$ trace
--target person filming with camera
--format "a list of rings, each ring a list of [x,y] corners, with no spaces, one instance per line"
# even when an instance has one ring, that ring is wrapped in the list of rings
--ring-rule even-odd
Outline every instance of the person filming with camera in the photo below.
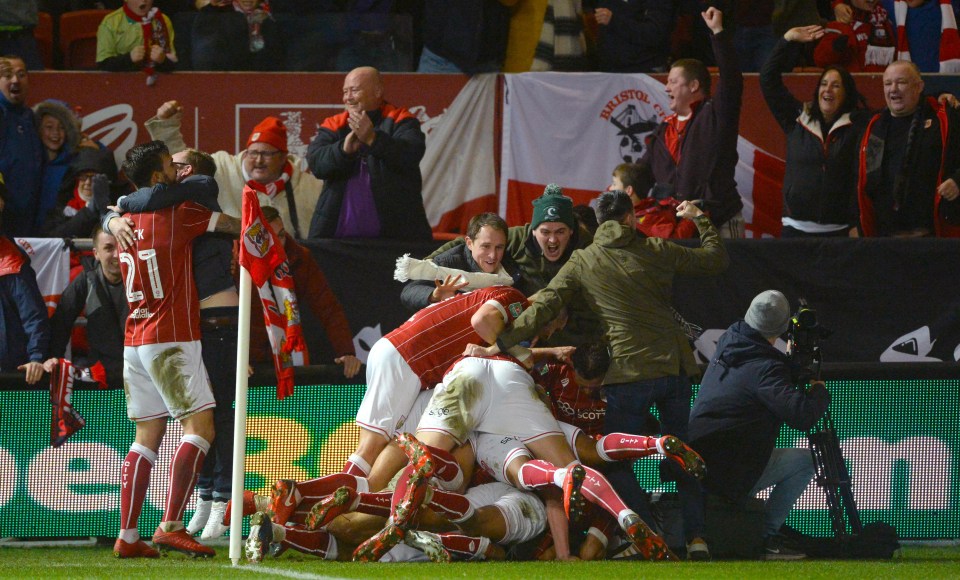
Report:
[[[788,330],[791,318],[789,302],[781,292],[768,289],[754,298],[743,320],[733,323],[721,337],[704,376],[690,415],[689,444],[703,456],[708,468],[704,486],[706,491],[737,503],[770,486],[774,486],[765,507],[763,559],[804,559],[805,554],[784,544],[784,538],[779,532],[793,506],[815,476],[814,460],[808,448],[775,448],[776,439],[784,423],[806,433],[828,410],[830,395],[821,380],[811,381],[808,390],[796,378],[798,369],[789,356],[773,346],[778,338]]]

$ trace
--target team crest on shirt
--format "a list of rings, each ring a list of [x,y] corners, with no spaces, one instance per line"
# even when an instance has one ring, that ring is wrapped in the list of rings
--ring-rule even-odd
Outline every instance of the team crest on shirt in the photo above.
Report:
[[[269,231],[261,221],[258,216],[244,233],[244,244],[247,251],[252,255],[258,258],[264,257],[269,251],[273,244],[273,239]]]
[[[518,302],[514,302],[516,303],[511,303],[508,307],[509,312],[514,318],[519,317],[523,310],[522,304]]]

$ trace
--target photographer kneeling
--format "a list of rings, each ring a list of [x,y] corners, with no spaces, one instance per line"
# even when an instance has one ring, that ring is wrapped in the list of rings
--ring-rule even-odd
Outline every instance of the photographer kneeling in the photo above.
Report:
[[[792,379],[790,357],[773,347],[777,338],[787,330],[790,318],[789,302],[781,292],[769,290],[755,296],[744,319],[731,325],[718,341],[717,350],[704,375],[689,421],[689,443],[705,460],[708,470],[704,485],[707,491],[734,501],[740,501],[770,486],[775,486],[766,505],[764,524],[764,558],[769,559],[797,559],[805,557],[803,553],[784,546],[780,530],[794,504],[813,478],[815,471],[811,453],[808,448],[775,449],[775,442],[784,422],[797,430],[808,431],[827,410],[831,398],[822,381],[814,381],[807,392]]]

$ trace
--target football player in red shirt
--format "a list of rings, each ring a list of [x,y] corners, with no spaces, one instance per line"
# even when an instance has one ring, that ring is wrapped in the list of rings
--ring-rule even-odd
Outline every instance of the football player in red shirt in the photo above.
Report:
[[[124,382],[126,387],[128,417],[136,423],[136,438],[121,467],[121,531],[113,549],[117,557],[158,557],[158,552],[139,539],[137,521],[145,498],[151,470],[165,432],[168,416],[177,419],[183,427],[184,434],[172,460],[169,489],[161,523],[153,537],[154,544],[162,549],[172,549],[196,556],[214,556],[214,550],[195,541],[186,533],[182,521],[183,511],[214,435],[212,412],[215,402],[200,354],[199,305],[192,274],[192,240],[207,231],[239,234],[239,221],[190,202],[128,217],[133,229],[133,244],[122,248],[120,261],[130,312],[126,325],[124,356]],[[138,187],[174,184],[177,176],[169,152],[162,142],[156,141],[130,149],[123,170]],[[210,187],[217,187],[211,178]]]

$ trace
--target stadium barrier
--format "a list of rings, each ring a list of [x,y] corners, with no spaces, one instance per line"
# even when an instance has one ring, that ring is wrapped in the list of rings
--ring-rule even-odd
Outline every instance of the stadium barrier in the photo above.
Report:
[[[896,526],[904,538],[927,539],[960,538],[960,378],[960,367],[952,363],[922,364],[825,365],[824,374],[833,397],[831,409],[853,480],[854,495],[865,522],[883,520]],[[122,390],[100,390],[79,386],[73,395],[73,407],[85,417],[86,425],[57,450],[49,446],[50,408],[48,391],[43,387],[27,390],[20,375],[4,374],[0,376],[0,422],[0,537],[115,536],[119,523],[119,473],[121,462],[134,436],[134,425],[127,420]],[[282,478],[309,479],[338,471],[356,444],[357,430],[352,420],[366,387],[338,379],[339,367],[328,365],[298,369],[296,392],[279,402],[272,387],[260,386],[249,389],[245,488],[266,494],[272,481]],[[170,459],[181,432],[177,423],[171,423],[153,477],[140,525],[142,534],[152,533],[161,515]],[[831,533],[823,493],[811,483],[787,522],[807,534],[825,536]],[[656,459],[647,457],[636,464],[641,485],[653,491],[670,491],[672,487],[659,483]],[[805,434],[784,427],[777,446],[806,446]],[[250,384],[267,385],[272,377],[258,372]]]

